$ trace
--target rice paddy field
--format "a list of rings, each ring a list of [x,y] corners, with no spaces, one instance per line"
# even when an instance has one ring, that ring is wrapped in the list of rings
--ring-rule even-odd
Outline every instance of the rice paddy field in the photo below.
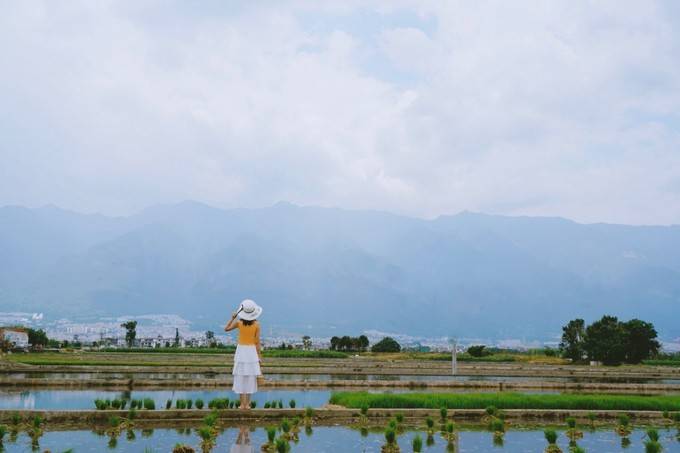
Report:
[[[282,351],[265,355],[264,370],[267,384],[254,397],[255,407],[245,413],[234,408],[237,396],[231,392],[232,355],[227,351],[165,352],[123,351],[29,353],[4,356],[0,362],[0,430],[4,451],[72,451],[171,452],[179,444],[197,451],[260,451],[277,451],[275,442],[284,441],[292,452],[345,452],[420,451],[497,452],[543,452],[548,445],[545,429],[555,429],[555,443],[564,453],[576,446],[590,452],[646,451],[651,428],[664,452],[680,451],[680,368],[667,364],[613,367],[573,365],[548,357],[497,357],[487,361],[461,361],[454,377],[447,357],[441,354],[304,354]],[[564,423],[573,415],[578,424],[578,436]],[[442,407],[448,410],[445,420],[439,415]],[[619,417],[629,417],[623,430]],[[489,415],[490,406],[501,412]]]

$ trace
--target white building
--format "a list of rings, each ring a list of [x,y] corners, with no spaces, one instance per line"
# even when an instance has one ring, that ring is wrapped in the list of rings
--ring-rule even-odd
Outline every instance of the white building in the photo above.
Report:
[[[22,329],[8,328],[0,328],[0,335],[3,340],[9,342],[13,348],[20,348],[24,349],[29,347],[29,340],[27,332]]]

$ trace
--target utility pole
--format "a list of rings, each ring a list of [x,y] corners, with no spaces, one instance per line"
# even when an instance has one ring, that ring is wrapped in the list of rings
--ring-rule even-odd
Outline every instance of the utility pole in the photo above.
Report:
[[[451,337],[449,341],[452,347],[451,351],[452,353],[452,375],[456,376],[457,370],[457,341],[455,337]]]

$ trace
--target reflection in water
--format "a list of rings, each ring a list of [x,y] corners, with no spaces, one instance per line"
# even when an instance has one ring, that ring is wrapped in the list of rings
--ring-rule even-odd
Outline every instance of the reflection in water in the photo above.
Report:
[[[239,429],[238,435],[235,442],[231,447],[230,452],[233,453],[254,453],[254,448],[251,443],[250,436],[250,431],[248,426],[240,426]]]

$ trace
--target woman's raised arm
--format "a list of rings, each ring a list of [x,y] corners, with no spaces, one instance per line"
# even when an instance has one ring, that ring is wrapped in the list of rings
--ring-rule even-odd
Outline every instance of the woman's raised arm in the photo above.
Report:
[[[237,328],[238,326],[238,321],[236,321],[237,315],[236,313],[233,313],[231,318],[230,320],[227,324],[224,329],[227,333],[228,332]]]

